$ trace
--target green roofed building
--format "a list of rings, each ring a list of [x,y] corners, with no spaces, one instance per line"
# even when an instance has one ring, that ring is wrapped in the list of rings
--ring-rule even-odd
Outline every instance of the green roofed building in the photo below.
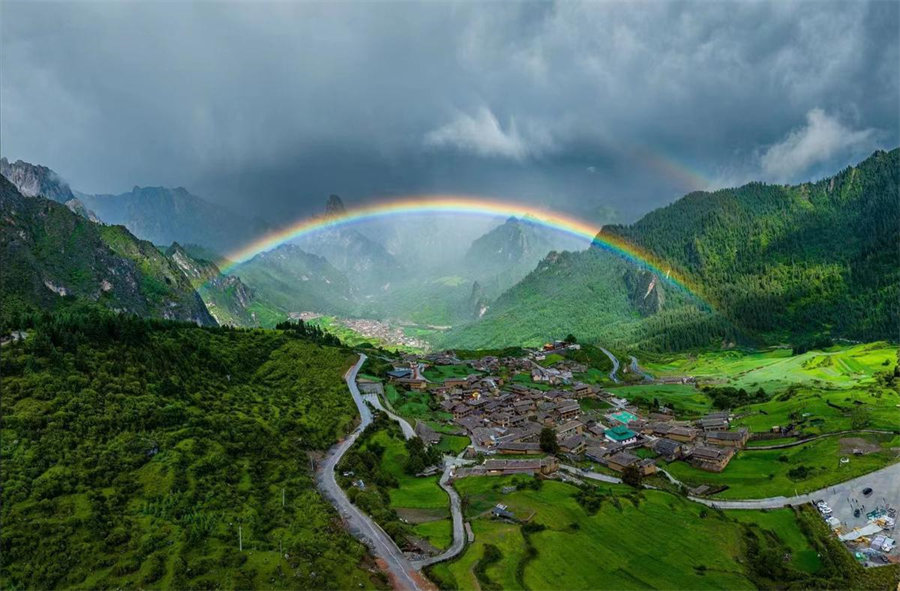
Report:
[[[621,424],[605,431],[604,435],[606,439],[617,443],[626,444],[636,441],[637,437],[636,433]]]
[[[618,422],[626,426],[629,422],[637,420],[637,416],[630,412],[624,410],[617,413],[608,416]]]

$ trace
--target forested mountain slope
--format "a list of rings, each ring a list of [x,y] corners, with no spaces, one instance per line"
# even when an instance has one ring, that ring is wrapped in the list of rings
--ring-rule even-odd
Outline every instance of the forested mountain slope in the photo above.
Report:
[[[582,338],[645,348],[670,350],[730,342],[739,337],[757,342],[799,342],[824,336],[864,340],[897,339],[900,322],[900,251],[900,149],[878,153],[826,180],[794,186],[752,183],[739,188],[689,194],[672,205],[650,213],[632,226],[606,226],[602,232],[614,233],[652,253],[683,273],[709,305],[704,305],[657,277],[657,293],[642,293],[640,285],[648,286],[647,273],[606,252],[598,245],[587,252],[550,255],[537,269],[491,304],[481,320],[451,331],[440,345],[473,347],[536,342],[572,332]]]
[[[451,347],[497,347],[510,344],[537,345],[571,333],[583,340],[662,350],[706,345],[718,339],[734,336],[734,332],[724,319],[703,309],[691,296],[653,279],[653,275],[598,247],[593,247],[585,251],[551,253],[535,270],[489,305],[480,320],[454,329],[445,335],[439,345]]]
[[[352,308],[353,287],[347,277],[324,258],[307,252],[295,244],[284,244],[271,250],[259,254],[230,270],[229,275],[240,276],[243,282],[252,288],[257,299],[286,316],[293,312],[313,311],[321,313],[344,314]]]
[[[689,275],[715,307],[741,327],[776,340],[795,338],[799,335],[823,334],[865,340],[898,338],[900,294],[900,198],[900,148],[889,152],[879,151],[858,165],[849,167],[833,177],[796,186],[755,184],[708,193],[693,193],[667,207],[652,212],[633,225],[607,227],[603,231],[618,234],[652,252]]]
[[[176,242],[167,249],[166,256],[176,264],[189,279],[201,297],[210,313],[219,325],[225,326],[246,327],[273,326],[288,315],[274,310],[264,302],[258,300],[253,289],[248,286],[237,275],[223,275],[217,263],[190,254],[187,249]]]
[[[526,218],[520,219],[511,217],[503,223],[475,240],[470,246],[464,258],[464,268],[460,274],[478,282],[481,290],[489,296],[497,296],[523,278],[536,267],[539,262],[553,250],[577,250],[585,248],[586,243],[570,238],[556,231],[542,227]]]
[[[192,321],[201,324],[215,324],[202,301],[180,269],[148,242],[138,240],[123,227],[99,225],[73,213],[65,205],[40,197],[25,197],[5,178],[0,177],[0,282],[4,321],[20,311],[34,308],[51,309],[69,296],[95,301],[109,308],[142,316]]]
[[[357,413],[341,376],[357,357],[345,349],[323,346],[300,337],[298,331],[260,331],[208,328],[115,315],[95,310],[35,317],[21,326],[30,334],[25,341],[4,346],[2,358],[2,504],[3,535],[0,539],[0,581],[9,589],[201,589],[353,589],[373,587],[369,574],[359,567],[366,550],[343,530],[338,514],[316,492],[306,452],[327,448],[350,429]]]

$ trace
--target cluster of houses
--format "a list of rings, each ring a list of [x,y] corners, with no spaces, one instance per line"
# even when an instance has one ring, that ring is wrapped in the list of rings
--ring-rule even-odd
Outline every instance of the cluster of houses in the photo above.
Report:
[[[750,435],[746,428],[730,430],[730,415],[726,412],[713,413],[695,421],[677,420],[667,409],[644,416],[626,401],[591,385],[572,381],[572,362],[554,364],[555,373],[549,375],[534,359],[572,345],[556,343],[548,351],[536,351],[525,357],[486,357],[462,363],[449,353],[437,353],[423,359],[411,358],[387,375],[398,387],[428,391],[452,418],[452,423],[471,440],[470,453],[492,456],[484,464],[467,470],[474,474],[551,473],[557,469],[557,460],[527,456],[544,456],[539,440],[542,430],[548,428],[555,430],[560,454],[574,461],[593,461],[621,473],[632,466],[645,476],[657,471],[655,456],[671,461],[684,460],[703,470],[718,472],[724,469],[737,451],[744,447]],[[420,372],[424,362],[440,365],[465,365],[480,373],[430,382]],[[438,440],[440,436],[420,422],[415,429],[426,443]],[[511,378],[521,374],[531,375],[533,382],[552,385],[537,388]],[[587,408],[606,407],[605,411],[584,411],[581,404],[586,399],[597,399],[606,403],[584,404]],[[509,459],[500,459],[495,456],[515,456]]]

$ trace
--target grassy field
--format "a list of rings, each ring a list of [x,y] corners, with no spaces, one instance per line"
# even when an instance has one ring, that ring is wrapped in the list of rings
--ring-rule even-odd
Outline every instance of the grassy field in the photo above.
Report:
[[[701,390],[703,386],[728,386],[754,392],[762,388],[769,397],[767,401],[731,409],[740,417],[734,426],[745,426],[754,432],[768,432],[774,427],[792,424],[805,434],[827,433],[861,427],[896,431],[900,425],[900,394],[896,382],[892,385],[886,383],[884,377],[896,368],[897,348],[886,343],[878,342],[861,345],[835,347],[796,355],[783,348],[764,351],[721,351],[641,361],[643,366],[656,376],[695,376],[699,387],[678,384],[670,385],[647,384],[609,388],[615,393],[630,400],[647,401],[654,399],[675,409],[677,414],[688,417],[713,410],[710,397]],[[864,414],[864,419],[853,422],[854,415]]]
[[[672,462],[666,468],[673,476],[690,486],[702,484],[727,485],[728,489],[718,494],[718,498],[747,499],[802,494],[859,476],[882,467],[896,460],[898,454],[890,448],[900,447],[900,436],[870,434],[861,437],[880,446],[880,451],[860,456],[851,455],[845,450],[840,450],[840,436],[823,438],[800,446],[777,450],[745,450],[738,453],[721,473],[705,472],[682,462]],[[791,478],[790,471],[805,466],[810,472],[804,476]],[[842,465],[838,461],[843,457],[849,457],[849,463]]]
[[[614,383],[609,378],[609,371],[603,371],[593,368],[588,368],[587,372],[576,373],[573,377],[577,380],[589,384],[601,384],[606,385]]]
[[[852,420],[854,409],[861,408],[868,418],[865,428],[891,430],[900,429],[900,398],[895,391],[863,388],[829,389],[802,388],[776,395],[767,402],[740,407],[739,412],[747,415],[735,421],[735,426],[745,426],[755,433],[768,431],[774,426],[783,426],[790,423],[799,424],[803,432],[814,434],[853,429]]]
[[[737,521],[671,494],[655,491],[636,492],[625,486],[601,487],[609,495],[595,515],[589,515],[576,500],[577,487],[554,481],[545,481],[538,491],[522,486],[512,494],[501,494],[501,487],[530,480],[522,476],[502,478],[487,477],[459,479],[455,485],[463,498],[467,517],[471,519],[476,540],[458,560],[434,568],[435,576],[444,584],[457,589],[483,589],[472,569],[483,554],[485,543],[500,548],[502,559],[486,570],[489,579],[504,589],[628,589],[651,588],[686,589],[754,589],[742,563],[742,527]],[[810,559],[811,548],[790,514],[770,516],[746,511],[745,519],[763,515],[760,525],[775,532],[793,552],[796,566],[812,571],[819,567]],[[524,535],[520,525],[495,521],[482,514],[498,502],[506,504],[517,517],[543,526],[544,530]],[[533,558],[526,559],[529,542],[533,547]]]
[[[467,365],[434,365],[427,368],[424,372],[424,375],[428,380],[440,382],[447,378],[458,377],[466,377],[469,375],[478,375],[482,373],[475,370]]]
[[[385,384],[384,391],[387,401],[396,413],[408,419],[413,423],[417,419],[429,421],[442,421],[451,418],[452,414],[437,410],[432,410],[429,404],[433,396],[426,391],[408,391],[402,388],[398,389],[393,384]]]
[[[435,578],[448,582],[453,582],[451,586],[460,590],[482,589],[473,570],[475,565],[483,556],[485,544],[492,544],[500,549],[504,558],[498,563],[488,568],[486,572],[490,580],[506,590],[514,590],[523,589],[516,576],[517,567],[525,555],[525,541],[518,525],[485,519],[472,520],[471,526],[476,539],[460,558],[452,562],[439,564],[434,567]]]
[[[381,464],[382,470],[396,478],[400,487],[389,489],[390,506],[401,514],[417,514],[430,521],[417,524],[414,528],[417,533],[421,535],[437,548],[443,549],[449,545],[451,534],[451,523],[449,517],[449,499],[446,492],[438,486],[439,476],[419,478],[407,474],[402,470],[408,456],[404,443],[398,439],[390,437],[384,432],[378,432],[371,440],[385,448]]]
[[[612,408],[612,405],[606,401],[595,398],[583,398],[578,401],[580,407],[583,412],[594,410],[603,410]]]
[[[753,392],[762,387],[770,398],[764,402],[731,408],[736,417],[732,427],[747,427],[753,433],[770,432],[773,428],[791,425],[804,436],[832,433],[848,430],[873,429],[897,432],[900,425],[900,393],[876,374],[894,371],[897,349],[883,342],[837,347],[795,355],[788,349],[774,349],[760,352],[721,351],[640,362],[653,375],[693,375],[702,385],[731,386]],[[758,498],[807,492],[875,470],[897,460],[897,454],[890,449],[900,444],[897,436],[868,434],[864,436],[882,449],[864,456],[851,456],[849,464],[839,465],[840,458],[851,455],[849,451],[840,449],[840,436],[818,440],[792,448],[740,452],[722,473],[705,473],[682,462],[671,463],[667,470],[689,485],[705,484],[726,485],[730,488],[719,495],[724,498]],[[675,409],[679,417],[688,418],[714,410],[710,397],[699,387],[677,384],[671,385],[644,384],[609,388],[615,394],[633,401],[656,400]],[[773,440],[751,442],[748,447],[795,441],[789,437]]]
[[[443,452],[449,454],[456,455],[463,451],[470,443],[469,437],[444,434],[442,434],[440,442],[438,443],[436,447]]]
[[[640,360],[641,365],[654,376],[693,376],[699,379],[717,381],[748,389],[763,387],[766,391],[777,391],[794,384],[804,384],[820,387],[840,387],[865,386],[874,382],[873,374],[891,367],[897,363],[897,347],[884,342],[876,342],[851,346],[836,346],[820,351],[812,351],[794,356],[790,348],[781,348],[762,351],[719,351],[651,360]]]
[[[797,525],[797,520],[792,509],[788,508],[764,511],[747,511],[743,510],[729,511],[727,515],[737,521],[756,525],[772,532],[785,543],[792,553],[792,557],[797,567],[806,572],[814,573],[822,569],[822,562],[817,553],[810,545],[809,541]]]
[[[650,401],[656,398],[660,404],[670,407],[680,415],[699,415],[711,411],[711,402],[708,396],[701,391],[690,385],[674,384],[642,384],[609,388],[607,390],[616,396],[630,400],[641,400]]]

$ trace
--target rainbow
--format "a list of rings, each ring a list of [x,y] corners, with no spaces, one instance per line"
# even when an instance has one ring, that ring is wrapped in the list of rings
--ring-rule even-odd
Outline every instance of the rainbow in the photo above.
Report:
[[[235,267],[256,255],[299,237],[377,219],[416,214],[452,214],[475,215],[503,218],[513,217],[524,218],[530,223],[589,240],[593,246],[606,249],[639,266],[651,270],[670,283],[691,294],[704,303],[709,305],[699,288],[660,258],[614,235],[602,232],[602,226],[597,226],[566,215],[523,204],[492,199],[478,198],[468,196],[430,195],[401,198],[350,208],[342,213],[305,218],[267,234],[231,253],[226,256],[227,263],[221,269],[222,273],[230,273]]]

